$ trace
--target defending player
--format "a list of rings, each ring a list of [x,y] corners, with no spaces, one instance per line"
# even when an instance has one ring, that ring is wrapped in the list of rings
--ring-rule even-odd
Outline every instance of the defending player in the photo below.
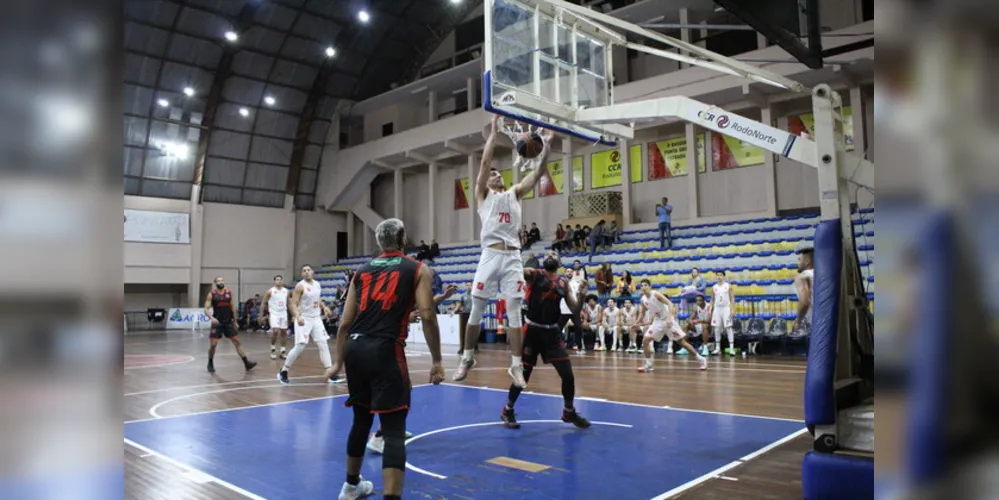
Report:
[[[571,309],[578,310],[585,290],[581,289],[580,295],[574,296],[567,293],[568,287],[567,280],[557,274],[560,267],[558,257],[553,254],[548,254],[543,261],[543,270],[525,269],[523,274],[527,284],[527,330],[523,349],[524,377],[529,380],[539,355],[545,363],[553,365],[562,380],[562,392],[564,400],[564,407],[561,419],[580,428],[590,427],[590,422],[579,414],[574,407],[575,384],[570,359],[561,338],[558,324],[560,316],[560,302],[564,297]],[[508,428],[520,428],[515,415],[514,406],[523,389],[515,384],[511,384],[508,395],[508,400],[501,413],[501,419]]]
[[[373,493],[373,484],[360,476],[366,441],[374,420],[374,415],[378,413],[385,442],[382,464],[384,499],[401,499],[406,461],[405,432],[412,387],[405,355],[409,316],[415,302],[423,323],[423,331],[432,360],[430,382],[437,385],[445,378],[441,360],[440,336],[432,287],[432,273],[429,268],[402,254],[406,239],[403,223],[397,219],[386,219],[375,228],[376,239],[383,253],[359,269],[351,281],[337,338],[337,362],[326,374],[332,379],[345,367],[347,376],[349,395],[345,405],[353,409],[353,422],[347,442],[347,475],[338,500],[353,500]]]
[[[641,280],[642,300],[642,308],[648,315],[648,322],[643,339],[643,349],[645,357],[644,367],[639,368],[638,372],[649,372],[654,371],[654,354],[653,343],[661,341],[666,335],[672,341],[677,343],[697,358],[701,371],[707,368],[707,359],[699,354],[686,339],[686,335],[679,325],[675,315],[675,307],[670,300],[658,292],[652,290],[650,280]]]
[[[733,286],[726,281],[726,274],[724,270],[717,270],[716,275],[717,283],[712,286],[712,300],[710,304],[711,316],[711,327],[716,339],[720,339],[720,329],[724,328],[727,334],[728,346],[724,352],[730,356],[735,356],[733,327],[735,310],[732,306],[735,301],[734,296],[735,292]],[[720,345],[720,340],[715,350],[717,352]]]
[[[327,370],[332,366],[332,362],[328,344],[329,335],[323,323],[323,315],[330,316],[331,312],[321,300],[321,286],[319,282],[313,279],[314,271],[310,265],[302,265],[301,272],[302,280],[296,285],[289,304],[289,308],[296,322],[294,330],[295,338],[295,345],[289,353],[285,362],[277,377],[282,384],[290,384],[288,372],[307,345],[310,338],[318,345],[321,362]],[[329,378],[329,383],[339,383],[343,381],[335,378]]]
[[[500,291],[507,302],[509,326],[507,333],[512,354],[511,365],[508,371],[517,386],[526,387],[522,366],[521,353],[523,347],[521,325],[521,303],[524,296],[523,266],[520,253],[520,241],[518,230],[522,223],[520,199],[534,188],[546,169],[545,158],[549,151],[553,132],[547,130],[541,133],[543,149],[535,160],[540,165],[511,190],[506,190],[503,179],[498,170],[491,168],[500,116],[493,116],[490,134],[486,142],[475,187],[475,192],[479,205],[478,211],[482,225],[480,240],[483,248],[473,282],[472,305],[466,330],[464,346],[476,346],[480,330],[480,325],[487,303]],[[465,349],[458,368],[453,377],[454,381],[463,381],[476,363],[473,349]]]
[[[231,341],[242,360],[246,371],[250,370],[258,364],[248,359],[240,343],[236,326],[237,313],[232,291],[225,286],[224,278],[219,276],[214,279],[215,288],[208,293],[204,306],[204,311],[211,319],[210,346],[208,356],[207,372],[215,373],[214,362],[214,356],[218,342],[223,336]]]
[[[276,348],[276,341],[279,336],[281,340],[280,358],[286,359],[286,351],[288,320],[288,314],[287,307],[289,294],[281,275],[276,275],[274,279],[274,286],[267,291],[262,299],[263,305],[262,316],[268,317],[271,333],[270,358],[275,360],[278,355]]]

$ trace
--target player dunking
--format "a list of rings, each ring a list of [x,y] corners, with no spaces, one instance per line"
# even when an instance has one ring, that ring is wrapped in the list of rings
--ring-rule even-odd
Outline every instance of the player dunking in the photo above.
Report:
[[[237,316],[236,308],[232,291],[227,288],[223,277],[219,276],[214,279],[215,288],[208,293],[204,306],[204,311],[211,319],[210,346],[208,356],[207,372],[211,373],[215,372],[213,360],[218,342],[223,336],[231,341],[244,364],[245,370],[250,370],[258,364],[248,359],[240,343],[235,323]]]
[[[274,277],[274,286],[267,291],[262,299],[263,305],[263,315],[268,317],[271,333],[270,358],[275,360],[278,354],[276,348],[276,341],[279,336],[281,340],[281,345],[280,358],[286,359],[286,351],[288,320],[287,308],[288,300],[288,290],[284,285],[283,278],[280,274]]]
[[[277,378],[283,384],[290,384],[288,373],[290,369],[306,347],[310,338],[318,345],[321,362],[326,369],[330,368],[332,364],[328,343],[329,336],[323,323],[323,315],[329,316],[330,312],[321,299],[322,292],[320,283],[314,280],[314,271],[310,265],[302,265],[301,272],[302,279],[296,286],[289,304],[289,308],[296,323],[294,330],[295,338],[295,345],[289,353],[282,368],[279,372]],[[336,378],[329,378],[330,383],[341,382]]]
[[[343,366],[346,370],[349,395],[345,405],[353,409],[353,422],[347,442],[346,480],[339,495],[339,500],[351,500],[372,494],[373,484],[360,477],[366,441],[374,421],[374,415],[378,413],[385,442],[382,465],[384,499],[401,499],[406,459],[405,432],[412,388],[404,351],[410,314],[415,302],[423,323],[423,331],[432,360],[430,382],[437,385],[445,378],[441,360],[440,336],[432,287],[433,276],[429,268],[404,255],[405,233],[403,223],[397,219],[387,219],[376,226],[375,235],[382,254],[359,269],[351,281],[337,338],[337,363],[327,374],[330,378],[336,377]]]
[[[525,286],[518,231],[522,222],[520,201],[523,196],[534,188],[546,169],[545,163],[553,133],[547,130],[541,133],[543,149],[535,160],[539,165],[511,190],[506,190],[499,171],[491,167],[500,116],[493,116],[491,130],[486,142],[475,187],[475,192],[479,205],[478,210],[482,225],[480,240],[483,248],[473,282],[472,305],[466,330],[465,346],[477,346],[482,317],[488,301],[497,295],[497,288],[507,301],[509,326],[507,331],[512,355],[511,365],[508,372],[518,387],[525,387],[521,354],[523,348],[521,325],[521,306]],[[462,381],[467,377],[468,371],[475,366],[474,349],[465,349],[458,368],[453,377],[454,381]]]
[[[569,356],[561,339],[561,330],[558,325],[561,314],[560,301],[564,298],[571,309],[578,310],[585,290],[576,296],[569,294],[567,280],[557,274],[560,267],[558,257],[553,254],[548,254],[543,261],[543,271],[528,268],[523,271],[527,286],[527,329],[524,337],[523,358],[525,381],[529,379],[540,355],[543,362],[553,365],[562,380],[562,391],[564,404],[561,420],[581,428],[590,427],[590,422],[579,414],[574,407],[575,382]],[[508,400],[501,413],[501,419],[508,428],[520,428],[515,415],[514,406],[523,388],[515,384],[511,384],[508,395]]]
[[[653,343],[661,341],[665,335],[672,341],[677,343],[697,358],[701,371],[707,368],[707,359],[699,354],[686,339],[686,335],[679,325],[675,316],[675,308],[670,300],[658,292],[652,290],[650,281],[646,279],[641,281],[642,299],[642,307],[648,314],[648,322],[643,339],[643,346],[645,358],[645,365],[638,370],[641,372],[650,372],[654,370],[653,356],[654,357]]]

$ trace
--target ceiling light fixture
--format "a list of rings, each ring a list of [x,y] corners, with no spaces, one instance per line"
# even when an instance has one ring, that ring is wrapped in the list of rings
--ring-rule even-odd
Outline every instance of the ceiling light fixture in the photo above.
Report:
[[[157,104],[161,107],[167,107],[170,105],[168,100],[160,98],[157,102]]]
[[[194,95],[195,93],[194,89],[191,87],[185,87],[183,91],[186,96],[190,97]]]
[[[275,100],[272,96],[268,96],[264,97],[264,103],[270,106],[274,105],[276,101]]]
[[[325,53],[327,57],[331,58],[335,56],[336,55],[336,51],[332,46],[325,48]]]
[[[370,16],[368,12],[364,10],[360,10],[358,14],[358,18],[362,23],[366,23],[370,21]]]
[[[249,115],[250,114],[248,109],[244,107],[243,107],[238,110],[239,114],[244,117],[248,117]]]
[[[236,32],[232,31],[226,31],[224,35],[227,41],[234,42],[238,40],[238,36]]]

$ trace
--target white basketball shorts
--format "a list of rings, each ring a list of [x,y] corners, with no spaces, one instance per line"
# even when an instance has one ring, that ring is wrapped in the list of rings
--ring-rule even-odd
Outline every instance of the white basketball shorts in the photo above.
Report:
[[[644,337],[652,337],[656,342],[660,342],[663,338],[668,336],[668,340],[673,341],[677,341],[686,337],[686,333],[674,322],[654,321],[647,330],[644,335]]]
[[[321,317],[304,317],[305,326],[296,323],[294,327],[295,339],[295,343],[307,343],[311,339],[316,342],[323,340],[328,340],[329,336],[326,330]]]
[[[712,327],[722,326],[725,328],[730,328],[733,326],[733,322],[730,307],[726,306],[724,307],[716,307],[713,311],[711,322]]]
[[[288,317],[287,313],[281,314],[277,314],[271,313],[269,316],[269,324],[271,329],[288,329]]]
[[[507,299],[523,299],[525,295],[525,286],[523,266],[519,250],[499,250],[487,247],[483,249],[473,281],[473,296],[489,300],[500,296]]]

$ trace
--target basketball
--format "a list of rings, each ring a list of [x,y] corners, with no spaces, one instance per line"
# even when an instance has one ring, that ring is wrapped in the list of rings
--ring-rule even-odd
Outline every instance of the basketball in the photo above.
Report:
[[[539,134],[533,132],[531,133],[524,133],[519,136],[515,144],[516,150],[519,156],[530,159],[537,157],[543,151],[543,143]]]

